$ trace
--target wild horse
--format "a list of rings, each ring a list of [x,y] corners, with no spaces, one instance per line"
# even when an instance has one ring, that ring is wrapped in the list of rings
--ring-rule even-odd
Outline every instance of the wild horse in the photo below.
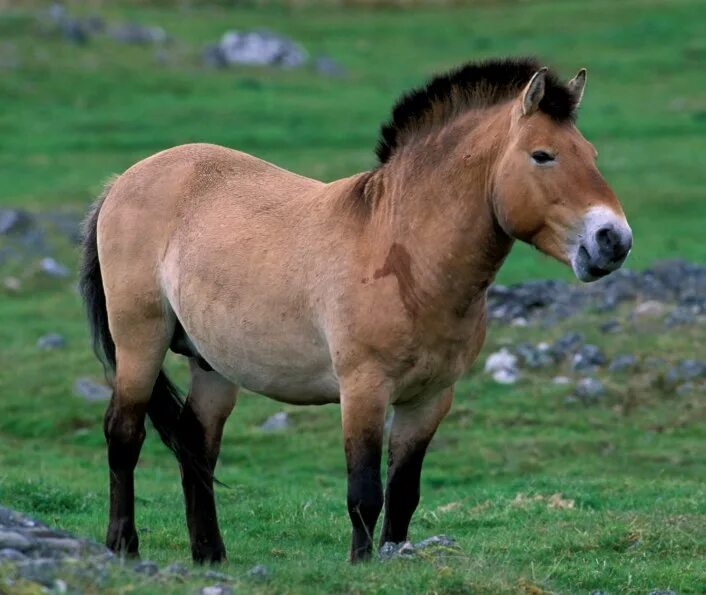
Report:
[[[587,71],[583,70],[566,84],[531,58],[470,63],[402,97],[383,129],[377,150],[379,162],[375,169],[327,184],[297,175],[253,157],[227,148],[205,144],[184,145],[150,156],[115,179],[96,203],[87,221],[81,284],[96,344],[114,373],[114,390],[104,423],[110,471],[110,514],[106,543],[114,550],[136,555],[133,474],[145,434],[146,414],[180,461],[192,555],[196,561],[216,562],[226,557],[214,503],[213,476],[224,424],[235,404],[238,386],[292,404],[340,403],[348,477],[348,509],[353,528],[350,558],[355,562],[371,556],[373,531],[384,503],[385,511],[381,541],[404,541],[418,500],[421,468],[427,446],[451,404],[454,383],[477,357],[486,332],[485,293],[515,240],[522,240],[572,267],[579,280],[592,281],[620,267],[631,248],[632,236],[621,206],[595,165],[596,151],[574,126]],[[190,358],[191,387],[184,403],[161,369],[169,348]],[[380,472],[384,420],[388,404],[395,409],[389,444],[389,470],[384,501]]]

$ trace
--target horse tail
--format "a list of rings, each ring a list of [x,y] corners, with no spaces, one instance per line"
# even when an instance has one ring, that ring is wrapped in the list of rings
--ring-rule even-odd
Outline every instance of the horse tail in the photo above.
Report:
[[[109,181],[102,193],[92,206],[84,223],[82,260],[80,272],[79,288],[85,304],[92,338],[94,352],[103,365],[107,380],[111,383],[116,369],[116,347],[109,328],[107,307],[97,246],[97,225],[100,209],[115,180]],[[148,406],[147,414],[163,442],[179,457],[181,450],[177,434],[178,423],[184,404],[178,388],[171,382],[163,370],[159,371]]]

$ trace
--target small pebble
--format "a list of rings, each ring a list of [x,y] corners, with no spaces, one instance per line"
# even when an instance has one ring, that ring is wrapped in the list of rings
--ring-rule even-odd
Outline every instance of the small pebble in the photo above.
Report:
[[[196,592],[202,595],[232,595],[233,591],[230,587],[221,585],[213,585],[204,587]]]
[[[257,564],[248,570],[247,576],[254,579],[262,581],[268,581],[270,578],[270,573],[267,567],[261,564]]]
[[[61,264],[51,257],[45,257],[40,262],[40,269],[48,276],[56,278],[65,278],[69,276],[69,269],[65,266]]]
[[[63,336],[57,333],[47,333],[39,338],[37,342],[37,347],[43,350],[52,350],[62,348],[67,344]]]
[[[289,427],[289,418],[287,412],[279,412],[271,416],[260,425],[260,429],[267,432],[283,431]]]
[[[153,576],[159,573],[159,568],[156,563],[146,560],[138,563],[133,566],[133,571],[137,573],[146,575],[147,576]]]

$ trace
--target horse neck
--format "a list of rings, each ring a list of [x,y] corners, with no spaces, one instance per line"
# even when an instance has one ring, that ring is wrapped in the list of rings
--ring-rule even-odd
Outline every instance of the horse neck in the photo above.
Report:
[[[375,173],[372,181],[380,191],[372,227],[377,237],[387,239],[386,245],[401,246],[410,255],[415,279],[428,310],[450,309],[462,316],[472,303],[483,296],[510,250],[513,240],[498,226],[493,207],[492,196],[494,164],[501,151],[502,127],[503,119],[497,117],[489,121],[474,113],[460,120],[452,126],[405,149]],[[464,154],[464,148],[473,147],[472,154]]]

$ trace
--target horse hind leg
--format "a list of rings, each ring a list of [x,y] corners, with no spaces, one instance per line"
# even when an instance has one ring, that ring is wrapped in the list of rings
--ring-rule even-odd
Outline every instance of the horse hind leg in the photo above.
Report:
[[[168,344],[166,324],[162,319],[147,319],[129,327],[126,333],[114,335],[117,362],[113,394],[104,419],[104,432],[107,444],[110,475],[110,508],[106,544],[111,550],[128,555],[137,555],[139,544],[134,518],[134,471],[145,436],[144,422],[148,407]]]
[[[224,424],[235,404],[238,387],[192,357],[189,361],[191,374],[191,384],[188,397],[181,415],[177,431],[178,455],[181,469],[187,521],[193,558],[196,563],[212,563],[224,561],[226,554],[218,524],[213,485],[213,473],[219,453]]]

